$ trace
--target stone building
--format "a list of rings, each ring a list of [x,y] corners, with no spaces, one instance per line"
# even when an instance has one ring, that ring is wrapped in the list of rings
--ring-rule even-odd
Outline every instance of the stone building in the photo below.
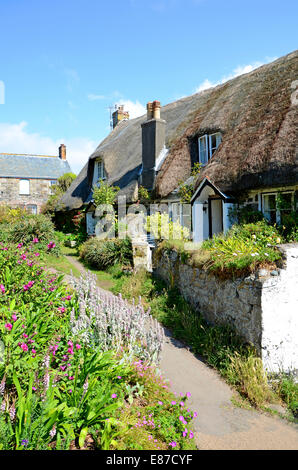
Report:
[[[47,200],[51,192],[51,186],[57,183],[57,179],[64,174],[72,171],[66,158],[66,147],[63,143],[59,148],[59,156],[18,154],[0,153],[0,204],[6,204],[12,207],[22,207],[35,214],[40,212],[41,207]]]
[[[230,210],[240,203],[262,212],[271,223],[282,223],[284,214],[298,208],[297,123],[298,100],[297,95],[298,50],[278,59],[278,60],[216,86],[161,107],[159,100],[147,103],[147,114],[134,119],[123,118],[124,109],[119,109],[113,117],[115,126],[112,131],[97,147],[76,179],[62,198],[65,210],[75,210],[83,207],[87,208],[87,231],[91,235],[94,230],[92,201],[93,187],[101,176],[110,184],[120,187],[119,195],[125,196],[128,204],[138,202],[140,184],[151,192],[151,202],[166,203],[170,217],[181,222],[191,218],[193,240],[198,242],[230,228]],[[188,208],[180,203],[179,189],[182,181],[193,187],[193,194]],[[191,172],[198,164],[202,165],[200,174],[194,177]],[[286,205],[281,211],[278,205],[278,195],[283,197]]]

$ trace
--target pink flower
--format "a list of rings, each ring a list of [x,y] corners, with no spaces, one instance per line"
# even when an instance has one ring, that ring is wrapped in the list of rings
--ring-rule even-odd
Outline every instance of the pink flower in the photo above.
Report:
[[[77,350],[81,349],[81,345],[80,344],[76,344],[76,348]]]
[[[55,243],[51,241],[47,246],[49,250],[50,250],[56,247],[56,244]]]
[[[74,376],[69,376],[69,378],[68,376],[69,380],[74,380]]]
[[[117,398],[117,394],[112,394],[112,396],[110,396],[114,399]]]
[[[15,321],[17,321],[17,317],[14,313],[12,316],[12,320]]]
[[[184,402],[181,401],[180,404],[181,407],[184,407]]]
[[[172,405],[176,405],[177,404],[176,401],[172,401],[171,403]]]
[[[25,338],[28,338],[28,335],[24,333],[23,334],[22,336]]]
[[[33,241],[33,243],[38,243],[39,242],[38,238],[34,238]]]
[[[0,289],[3,294],[5,293],[5,288],[3,284],[0,284]]]
[[[196,418],[198,416],[197,412],[194,412],[193,417],[194,418]]]
[[[185,437],[186,437],[188,430],[185,428],[184,432],[182,433],[184,438]]]
[[[193,432],[191,431],[190,430],[189,437],[191,440],[194,436]]]
[[[38,390],[37,389],[37,388],[33,386],[32,389],[34,391]]]
[[[187,392],[186,395],[187,398],[190,398],[191,397],[191,393],[189,392]]]
[[[36,354],[36,350],[34,349],[32,349],[32,354],[35,355]]]
[[[71,300],[72,296],[70,295],[69,294],[66,298],[66,300]]]
[[[40,255],[40,253],[37,252],[33,254],[36,256],[37,257],[41,256]]]
[[[121,376],[117,376],[118,380],[119,379],[123,378]]]
[[[65,307],[59,307],[58,310],[62,313],[64,313],[66,311]],[[52,287],[50,290],[54,290]]]
[[[26,343],[21,343],[21,345],[20,346],[23,351],[26,352],[28,351],[28,347]]]
[[[173,442],[169,443],[169,446],[173,447],[173,448],[177,446],[177,444],[174,440]]]
[[[160,405],[163,405],[163,402],[162,401],[158,401],[159,406]]]
[[[23,243],[19,243],[17,246],[18,250],[19,249],[23,246]]]
[[[5,328],[9,330],[10,332],[12,328],[13,327],[11,323],[6,323],[5,326]]]

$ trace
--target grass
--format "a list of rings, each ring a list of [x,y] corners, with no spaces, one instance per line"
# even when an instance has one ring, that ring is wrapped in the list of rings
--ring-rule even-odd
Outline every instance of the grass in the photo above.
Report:
[[[133,274],[129,272],[123,272],[119,265],[114,266],[105,271],[99,271],[84,264],[86,268],[97,274],[99,285],[115,294],[120,294],[129,301],[138,301],[140,297],[145,309],[150,308],[153,316],[165,326],[170,329],[174,337],[183,341],[190,346],[193,352],[204,358],[209,365],[219,371],[223,378],[239,392],[240,396],[237,406],[252,406],[265,410],[271,403],[282,402],[286,404],[292,418],[297,417],[298,397],[298,386],[291,377],[284,376],[275,381],[273,387],[269,385],[268,379],[261,362],[253,348],[244,344],[242,338],[238,337],[229,326],[211,326],[196,312],[192,308],[180,294],[176,288],[170,288],[162,281],[143,271]]]
[[[70,275],[71,273],[76,277],[80,277],[80,273],[78,269],[63,255],[58,257],[53,255],[47,254],[45,254],[43,259],[48,268],[52,268],[64,274]]]

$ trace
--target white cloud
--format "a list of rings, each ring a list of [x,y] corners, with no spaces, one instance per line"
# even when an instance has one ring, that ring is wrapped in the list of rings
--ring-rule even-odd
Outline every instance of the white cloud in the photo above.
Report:
[[[124,105],[124,110],[129,112],[130,119],[132,119],[140,116],[146,113],[146,108],[138,101],[134,102],[130,100],[126,100],[122,99],[117,102],[118,105]]]
[[[263,65],[272,61],[276,60],[275,56],[274,58],[266,58],[264,62],[261,62],[257,61],[251,64],[237,66],[232,72],[232,73],[227,76],[222,77],[219,81],[215,82],[212,82],[208,79],[206,79],[196,88],[195,93],[197,93],[212,87],[214,87],[220,84],[222,84],[229,80],[230,80],[240,75],[248,73]]]
[[[105,95],[104,95],[88,94],[87,97],[89,101],[105,100],[104,99],[106,98]]]
[[[58,149],[61,143],[65,144],[67,148],[67,159],[73,172],[78,173],[86,162],[89,156],[95,149],[98,143],[83,137],[79,137],[68,139],[62,138],[54,140],[49,137],[41,135],[37,133],[31,133],[27,131],[27,123],[24,121],[16,124],[6,123],[0,123],[0,152],[27,154],[58,155]]]

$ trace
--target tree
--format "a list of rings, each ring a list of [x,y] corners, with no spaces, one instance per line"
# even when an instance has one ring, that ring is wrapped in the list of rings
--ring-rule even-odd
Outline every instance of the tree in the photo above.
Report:
[[[67,190],[76,177],[74,173],[69,172],[64,174],[58,178],[57,183],[51,187],[52,193],[45,204],[42,209],[42,213],[53,216],[56,209],[62,208],[59,206],[59,201],[63,195]]]
[[[108,204],[113,205],[115,202],[116,197],[120,189],[119,187],[114,186],[110,186],[108,183],[101,179],[99,182],[100,183],[99,187],[95,186],[93,188],[93,195],[94,203],[96,207],[102,204]]]

